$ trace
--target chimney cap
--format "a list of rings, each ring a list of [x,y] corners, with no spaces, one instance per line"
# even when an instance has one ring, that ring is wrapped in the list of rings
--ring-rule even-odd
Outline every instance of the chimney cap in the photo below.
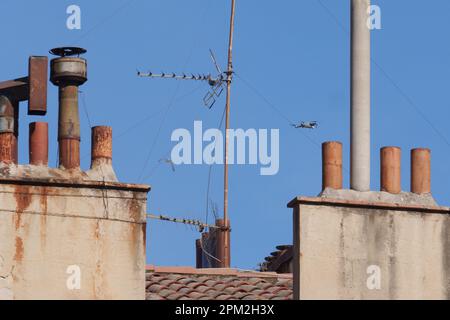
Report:
[[[55,48],[50,50],[49,53],[53,55],[63,57],[76,56],[80,57],[79,56],[86,53],[87,51],[88,50],[78,47],[58,47],[60,48]]]

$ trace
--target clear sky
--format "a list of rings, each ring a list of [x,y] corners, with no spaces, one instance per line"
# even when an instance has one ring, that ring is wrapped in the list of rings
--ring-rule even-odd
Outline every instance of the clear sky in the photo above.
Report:
[[[89,82],[82,87],[84,102],[80,107],[82,126],[82,166],[89,167],[90,125],[111,125],[114,130],[114,166],[122,182],[143,182],[151,185],[148,209],[152,213],[205,220],[208,166],[181,166],[173,173],[170,166],[158,165],[159,159],[166,158],[173,145],[169,137],[175,128],[193,129],[194,120],[202,120],[204,127],[217,128],[223,111],[224,97],[210,111],[202,105],[202,99],[209,87],[198,83],[137,78],[136,69],[157,71],[206,73],[215,72],[207,49],[214,49],[221,65],[225,68],[230,4],[224,0],[113,0],[107,1],[67,0],[2,0],[0,4],[2,35],[0,77],[4,80],[26,75],[29,54],[45,55],[49,49],[58,46],[77,45],[88,48]],[[233,85],[231,128],[280,128],[280,172],[274,176],[259,176],[259,166],[233,166],[230,170],[230,216],[232,223],[232,266],[253,270],[277,245],[292,243],[292,215],[286,204],[297,195],[318,195],[321,187],[321,165],[320,142],[338,140],[344,143],[345,167],[349,167],[349,34],[349,0],[287,0],[281,1],[237,0],[234,65],[236,72],[276,107],[278,113],[237,77]],[[448,101],[450,66],[450,2],[446,0],[421,1],[417,0],[372,0],[382,11],[382,29],[373,31],[372,118],[372,189],[379,189],[379,148],[388,145],[402,146],[402,183],[404,191],[409,189],[409,150],[414,147],[432,148],[432,187],[435,198],[442,205],[449,205],[450,106]],[[199,235],[193,228],[156,221],[148,221],[148,263],[160,265],[195,265],[194,241]],[[49,85],[49,115],[44,119],[50,122],[50,162],[55,165],[57,149],[57,89]],[[28,122],[45,120],[27,116],[25,103],[21,113],[20,162],[27,162]],[[210,195],[222,214],[222,167],[214,166],[212,172]],[[66,8],[73,3],[82,9],[82,30],[66,29]],[[286,121],[317,120],[321,125],[317,131],[301,131],[291,128]],[[349,173],[344,171],[346,187]]]

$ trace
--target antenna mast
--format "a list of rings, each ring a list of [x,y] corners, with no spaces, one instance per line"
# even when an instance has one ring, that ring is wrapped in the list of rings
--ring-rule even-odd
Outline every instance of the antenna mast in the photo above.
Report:
[[[232,55],[235,17],[235,0],[231,0],[231,13],[229,34],[228,61],[227,70],[222,72],[212,51],[210,51],[211,57],[216,69],[219,74],[214,77],[210,74],[200,74],[196,75],[192,74],[188,75],[184,74],[168,73],[138,72],[139,77],[167,79],[183,80],[204,81],[210,85],[210,90],[203,99],[205,106],[211,109],[224,90],[225,82],[226,84],[226,116],[225,135],[226,137],[224,155],[224,209],[223,220],[217,219],[216,226],[218,233],[216,244],[216,252],[218,267],[223,268],[230,268],[230,233],[231,231],[228,213],[228,175],[229,153],[230,106],[231,104],[231,86],[234,74],[233,70]]]
[[[225,145],[224,177],[224,230],[221,230],[224,236],[219,238],[223,241],[219,245],[222,247],[223,253],[221,261],[221,267],[226,268],[230,268],[230,231],[228,209],[228,185],[229,141],[230,116],[231,98],[231,85],[233,77],[233,67],[232,58],[235,12],[235,0],[231,0],[231,8],[230,29],[229,36],[228,59],[228,65],[226,73],[227,78],[226,81],[227,85],[226,102],[226,117],[225,134],[226,138]]]

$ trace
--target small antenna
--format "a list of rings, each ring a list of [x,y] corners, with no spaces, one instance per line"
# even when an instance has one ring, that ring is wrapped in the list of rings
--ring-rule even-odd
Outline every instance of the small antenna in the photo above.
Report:
[[[176,171],[175,166],[175,165],[171,159],[161,159],[160,158],[159,163],[164,163],[170,165],[173,172],[175,172]]]
[[[221,74],[223,73],[220,68],[217,62],[217,58],[216,60],[214,52],[210,49],[209,49],[211,57],[218,73]]]

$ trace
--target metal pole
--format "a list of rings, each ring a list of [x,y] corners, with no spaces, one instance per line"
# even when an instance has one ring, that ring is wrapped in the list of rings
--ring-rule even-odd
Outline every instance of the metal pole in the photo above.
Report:
[[[222,245],[224,256],[219,258],[222,262],[222,267],[226,268],[230,268],[230,236],[228,212],[228,169],[229,141],[230,115],[231,93],[231,86],[233,75],[232,53],[233,45],[235,10],[235,0],[231,0],[231,11],[230,26],[229,39],[228,56],[227,79],[226,113],[226,119],[225,134],[226,138],[225,147],[224,176],[224,226],[229,229],[222,231],[224,234]]]
[[[370,103],[371,59],[370,30],[367,23],[368,17],[368,9],[370,5],[370,0],[352,0],[351,3],[351,105],[351,174],[350,179],[351,189],[358,191],[370,191],[370,160],[371,142],[370,132],[371,128],[370,117]]]

